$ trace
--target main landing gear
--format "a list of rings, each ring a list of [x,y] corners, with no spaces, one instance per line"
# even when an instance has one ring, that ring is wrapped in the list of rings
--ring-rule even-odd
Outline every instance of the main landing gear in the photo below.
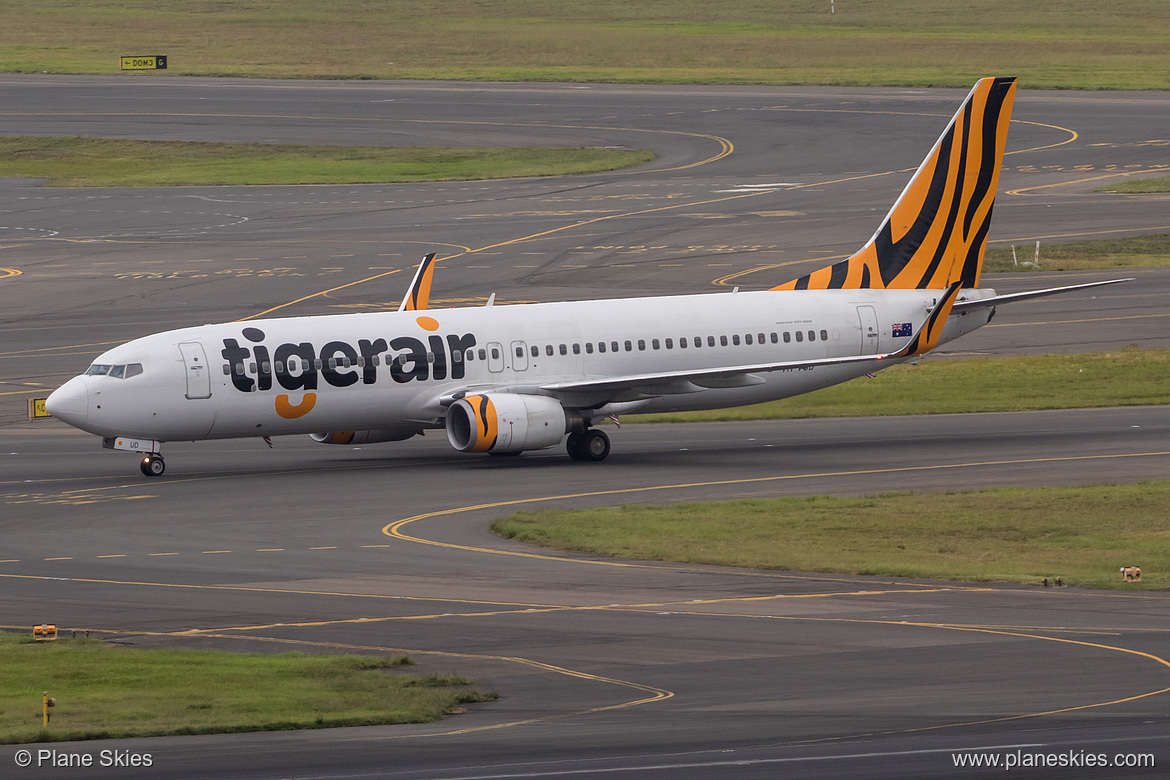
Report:
[[[140,469],[144,476],[153,477],[161,476],[165,470],[165,463],[161,455],[157,453],[153,453],[143,457],[140,463]]]
[[[573,460],[582,461],[602,461],[609,455],[611,447],[609,438],[604,431],[592,428],[571,432],[566,443],[566,448],[569,455]]]

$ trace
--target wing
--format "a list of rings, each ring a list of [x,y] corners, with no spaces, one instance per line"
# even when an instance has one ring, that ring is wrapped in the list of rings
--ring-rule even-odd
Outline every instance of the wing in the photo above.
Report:
[[[763,383],[763,378],[754,375],[761,373],[819,367],[864,364],[888,364],[922,355],[937,345],[961,287],[961,282],[954,282],[942,295],[914,336],[902,349],[890,353],[821,358],[662,372],[551,383],[539,386],[540,391],[553,394],[601,392],[628,389],[644,395],[660,395],[699,392],[706,389],[748,386]]]

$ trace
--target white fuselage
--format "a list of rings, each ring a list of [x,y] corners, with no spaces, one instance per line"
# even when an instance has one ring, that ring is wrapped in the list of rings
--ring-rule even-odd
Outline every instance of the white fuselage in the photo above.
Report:
[[[719,408],[788,397],[851,379],[879,367],[869,363],[754,372],[722,382],[632,383],[626,388],[557,393],[543,387],[565,382],[892,352],[903,346],[938,299],[939,290],[862,290],[751,292],[272,319],[218,324],[164,332],[132,341],[101,354],[88,374],[76,377],[53,394],[52,413],[77,427],[105,437],[124,436],[166,441],[372,430],[388,432],[383,438],[405,438],[421,428],[441,427],[452,395],[496,390],[556,396],[565,407],[582,410],[586,418],[618,411],[656,412]],[[950,316],[942,341],[947,341],[987,323],[990,308]],[[989,297],[993,290],[967,290],[964,299]],[[141,370],[114,371],[103,367],[141,366]]]

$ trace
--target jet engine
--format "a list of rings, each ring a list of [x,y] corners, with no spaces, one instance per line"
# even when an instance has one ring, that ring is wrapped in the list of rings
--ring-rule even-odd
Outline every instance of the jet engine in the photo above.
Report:
[[[310,435],[314,441],[327,444],[352,445],[403,440],[408,439],[419,433],[419,428],[416,424],[408,427],[355,431],[315,433]]]
[[[446,417],[446,429],[449,443],[460,452],[518,453],[522,451],[547,448],[559,444],[566,433],[578,426],[571,413],[566,411],[555,399],[543,396],[508,393],[470,395],[456,401],[449,407]]]

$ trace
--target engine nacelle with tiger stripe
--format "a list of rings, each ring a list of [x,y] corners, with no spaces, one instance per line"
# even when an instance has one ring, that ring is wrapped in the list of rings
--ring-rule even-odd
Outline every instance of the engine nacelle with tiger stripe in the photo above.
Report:
[[[446,417],[446,429],[449,442],[459,452],[474,452],[514,453],[556,446],[575,425],[573,416],[568,413],[555,398],[543,396],[508,393],[470,395],[456,401],[449,407]]]

